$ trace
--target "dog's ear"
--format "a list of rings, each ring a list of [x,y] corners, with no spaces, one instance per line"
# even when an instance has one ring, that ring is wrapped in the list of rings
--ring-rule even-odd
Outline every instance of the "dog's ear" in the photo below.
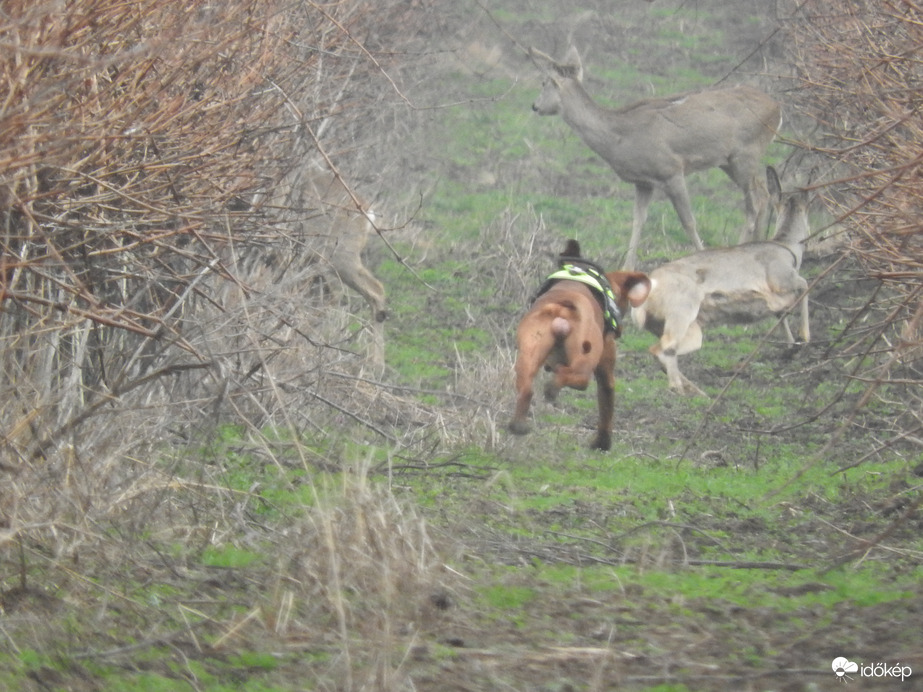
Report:
[[[564,251],[561,254],[562,257],[581,257],[581,251],[580,246],[577,240],[573,239],[566,240],[566,242]]]
[[[626,307],[625,302],[629,303],[633,307],[638,307],[645,301],[651,291],[651,282],[646,273],[617,271],[606,275],[613,287],[617,290],[619,307]]]

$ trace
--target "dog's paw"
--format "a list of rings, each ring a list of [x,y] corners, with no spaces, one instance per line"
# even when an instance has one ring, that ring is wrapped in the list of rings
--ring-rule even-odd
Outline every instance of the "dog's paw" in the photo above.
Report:
[[[531,430],[531,426],[527,421],[519,420],[514,420],[509,423],[508,429],[512,433],[518,435],[523,435],[528,434]]]
[[[553,380],[549,380],[545,385],[543,391],[545,400],[550,403],[554,403],[557,401],[557,397],[560,391],[560,388],[556,386]]]
[[[590,447],[595,450],[608,451],[611,449],[611,436],[607,433],[598,433]]]

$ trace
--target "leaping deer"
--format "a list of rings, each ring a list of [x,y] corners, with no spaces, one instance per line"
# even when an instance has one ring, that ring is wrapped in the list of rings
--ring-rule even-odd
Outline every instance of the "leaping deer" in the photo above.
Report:
[[[300,220],[303,235],[314,238],[317,255],[329,263],[343,282],[363,296],[371,309],[376,323],[386,320],[385,291],[383,285],[363,263],[362,253],[369,239],[374,233],[375,215],[364,201],[357,198],[340,178],[326,171],[311,171],[305,175],[300,193],[299,203],[301,210]],[[357,208],[357,202],[363,206]]]
[[[731,247],[711,249],[691,254],[655,269],[650,275],[652,289],[644,304],[633,310],[632,317],[636,324],[658,336],[659,340],[650,350],[666,372],[671,390],[681,394],[706,395],[679,371],[677,357],[698,350],[702,344],[702,325],[710,322],[734,324],[750,323],[774,314],[784,313],[801,300],[800,336],[805,343],[810,340],[807,282],[799,273],[805,241],[809,234],[807,193],[800,191],[783,197],[776,172],[771,167],[767,171],[768,185],[777,214],[776,233],[771,241],[754,242]],[[782,320],[788,341],[793,344],[794,338],[787,322]]]
[[[287,292],[297,296],[317,287],[325,295],[331,286],[327,279],[337,279],[359,293],[370,307],[373,320],[370,325],[372,340],[370,359],[375,366],[384,366],[384,321],[387,316],[385,288],[363,262],[362,253],[374,230],[375,215],[365,201],[356,196],[339,175],[308,165],[294,172],[273,188],[271,198],[257,201],[274,215],[278,230],[271,236],[272,242],[265,247],[254,246],[233,255],[233,273],[241,279],[241,284],[259,292]]]
[[[285,229],[275,240],[286,237],[291,241],[289,247],[274,241],[263,253],[249,252],[236,260],[237,270],[246,272],[246,283],[261,289],[278,281],[284,274],[296,281],[333,273],[345,284],[359,293],[370,306],[375,323],[384,321],[387,317],[384,286],[363,263],[362,254],[370,238],[374,235],[376,216],[366,201],[358,197],[342,178],[334,172],[309,165],[294,171],[273,187],[271,196],[244,204],[269,210],[279,227]]]
[[[632,231],[624,263],[625,269],[635,269],[640,235],[654,190],[661,187],[671,202],[689,239],[698,250],[705,248],[698,234],[685,181],[686,173],[720,167],[744,192],[747,221],[739,242],[753,240],[766,222],[768,195],[763,176],[761,160],[781,123],[780,105],[766,94],[752,87],[742,86],[701,90],[664,98],[647,99],[618,109],[608,109],[597,104],[583,87],[583,70],[579,54],[572,46],[561,63],[533,47],[530,55],[546,76],[542,91],[531,108],[540,115],[560,115],[591,149],[607,162],[620,178],[635,185],[635,196]]]

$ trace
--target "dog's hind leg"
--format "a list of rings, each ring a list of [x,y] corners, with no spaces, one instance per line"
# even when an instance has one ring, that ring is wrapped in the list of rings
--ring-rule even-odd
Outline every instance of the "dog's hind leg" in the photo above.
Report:
[[[531,428],[528,418],[531,403],[533,396],[533,382],[550,349],[542,346],[540,342],[527,343],[520,339],[519,352],[515,365],[515,385],[517,396],[513,417],[508,426],[510,431],[515,434],[522,435],[529,433]]]
[[[570,341],[565,343],[565,358],[553,366],[553,376],[546,387],[546,397],[553,400],[553,396],[548,396],[551,390],[555,395],[561,389],[566,387],[582,391],[588,387],[594,372],[594,351],[598,352],[603,346],[602,342],[595,339],[586,339],[580,342],[574,342]]]
[[[533,394],[531,381],[521,388],[517,385],[517,398],[513,417],[508,426],[511,433],[519,435],[525,435],[531,431],[531,426],[528,420],[528,415]]]

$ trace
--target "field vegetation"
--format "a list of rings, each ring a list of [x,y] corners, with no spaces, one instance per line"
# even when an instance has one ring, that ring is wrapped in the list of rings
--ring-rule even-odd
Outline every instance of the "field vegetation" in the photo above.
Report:
[[[837,688],[833,659],[911,666],[912,679],[853,679],[857,690],[909,689],[923,673],[918,624],[923,603],[918,277],[915,228],[902,216],[903,245],[881,252],[864,222],[907,210],[850,167],[887,164],[847,158],[872,136],[818,116],[816,86],[837,59],[835,35],[810,45],[822,25],[847,37],[855,16],[820,24],[808,4],[708,0],[570,4],[535,0],[300,3],[286,0],[207,2],[77,0],[64,11],[54,3],[11,2],[0,20],[3,253],[0,262],[0,475],[0,688],[25,690],[378,691],[824,690]],[[556,405],[538,402],[531,436],[509,436],[516,323],[568,237],[606,267],[618,267],[630,232],[632,193],[561,121],[530,112],[542,78],[526,53],[530,44],[558,57],[572,43],[582,51],[588,91],[609,106],[733,80],[761,86],[782,101],[786,126],[767,156],[789,187],[813,187],[812,240],[803,271],[812,283],[812,343],[787,345],[772,319],[749,327],[709,327],[703,349],[683,360],[683,370],[709,397],[677,397],[647,351],[653,336],[629,327],[620,341],[614,445],[608,454],[587,449],[596,417],[595,392],[564,392]],[[374,362],[376,326],[365,302],[327,273],[310,278],[297,264],[317,248],[295,234],[273,192],[309,161],[333,164],[380,218],[366,260],[388,291],[383,364]],[[706,245],[733,243],[745,218],[739,192],[719,170],[689,178],[694,211]],[[659,197],[652,206],[639,255],[645,270],[692,250],[670,204]],[[256,288],[258,268],[281,246],[293,264],[285,279]]]

